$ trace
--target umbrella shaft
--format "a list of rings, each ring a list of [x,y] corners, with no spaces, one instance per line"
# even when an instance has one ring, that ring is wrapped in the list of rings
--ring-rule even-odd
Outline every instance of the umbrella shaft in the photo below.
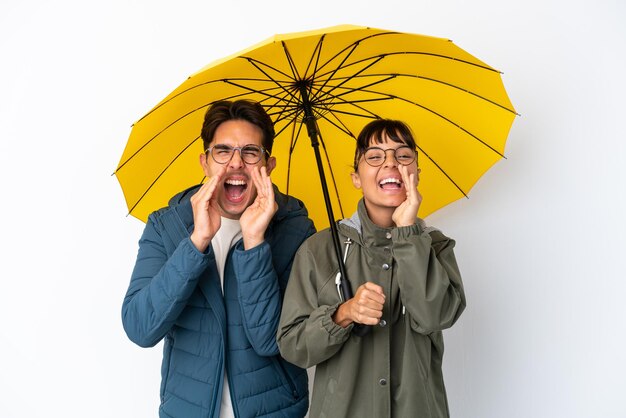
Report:
[[[348,279],[344,264],[341,255],[341,246],[337,226],[335,220],[323,166],[322,161],[321,154],[319,150],[319,143],[317,140],[317,133],[315,130],[311,138],[311,142],[314,152],[318,169],[324,199],[329,221],[330,228],[338,264],[341,275],[341,285],[344,296],[344,300],[348,300],[353,296]],[[315,121],[313,121],[314,130],[315,128]]]
[[[329,194],[321,156],[319,149],[318,132],[315,118],[308,95],[307,86],[303,83],[300,88],[304,110],[304,120],[315,156],[321,183],[323,194],[328,216],[332,239],[341,277],[340,284],[344,302],[352,298],[353,294],[342,257],[341,248],[337,226],[334,219],[332,205]],[[355,335],[362,336],[366,335],[371,329],[371,327],[356,323],[352,330]]]
[[[302,83],[300,89],[304,114],[304,121],[306,125],[308,134],[314,151],[322,188],[323,195],[330,225],[333,242],[341,276],[341,286],[344,296],[344,300],[348,300],[353,296],[347,276],[341,254],[341,247],[337,227],[335,221],[322,161],[321,155],[319,149],[319,144],[317,126],[309,98],[306,84]]]

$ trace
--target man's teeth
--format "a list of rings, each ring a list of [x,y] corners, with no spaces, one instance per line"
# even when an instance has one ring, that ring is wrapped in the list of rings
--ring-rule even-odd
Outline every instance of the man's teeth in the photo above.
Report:
[[[401,184],[401,182],[399,179],[393,178],[386,178],[388,179],[384,179],[379,183],[381,186],[388,183],[392,183]]]
[[[243,180],[236,180],[230,179],[225,181],[226,184],[236,186],[245,186],[247,183]]]

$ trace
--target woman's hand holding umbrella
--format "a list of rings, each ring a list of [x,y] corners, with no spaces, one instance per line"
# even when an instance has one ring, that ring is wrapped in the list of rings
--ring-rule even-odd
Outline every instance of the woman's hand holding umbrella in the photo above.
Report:
[[[379,323],[382,316],[382,312],[385,300],[385,296],[382,287],[372,282],[367,282],[358,287],[354,297],[341,304],[333,316],[333,321],[344,328],[353,323],[369,325],[375,325]]]

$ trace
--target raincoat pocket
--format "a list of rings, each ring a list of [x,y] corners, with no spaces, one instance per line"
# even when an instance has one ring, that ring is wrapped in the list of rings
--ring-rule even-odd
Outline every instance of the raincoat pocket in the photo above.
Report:
[[[325,364],[322,373],[320,373],[320,366],[317,365],[315,386],[314,393],[318,391],[317,399],[314,399],[311,406],[311,416],[318,416],[323,417],[334,416],[342,410],[344,402],[341,401],[341,396],[339,392],[341,387],[342,368],[337,364]],[[325,382],[325,388],[319,388],[320,382]],[[317,381],[319,372],[319,383]]]
[[[418,367],[425,382],[429,379],[429,373],[431,362],[431,352],[432,348],[431,344],[431,340],[428,336],[420,335],[422,334],[411,333],[415,349],[417,355],[417,359]]]

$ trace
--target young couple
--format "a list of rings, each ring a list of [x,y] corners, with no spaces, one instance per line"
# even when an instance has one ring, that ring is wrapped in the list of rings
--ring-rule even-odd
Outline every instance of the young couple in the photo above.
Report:
[[[422,198],[418,191],[419,171],[416,144],[408,127],[400,121],[376,120],[365,126],[357,139],[352,182],[364,194],[353,217],[342,220],[338,227],[354,297],[343,302],[334,282],[338,269],[329,231],[316,232],[301,201],[278,192],[269,177],[277,162],[271,155],[274,133],[272,121],[259,104],[247,101],[217,102],[207,111],[202,129],[205,152],[198,157],[208,181],[174,196],[167,207],[151,214],[139,244],[139,253],[122,309],[123,325],[131,341],[148,348],[165,339],[162,372],[160,417],[302,417],[309,411],[309,417],[449,417],[442,372],[443,339],[440,331],[453,325],[465,307],[463,288],[453,251],[454,242],[416,217]],[[310,412],[308,406],[307,367],[317,366]],[[372,326],[364,337],[350,332],[356,323]]]

